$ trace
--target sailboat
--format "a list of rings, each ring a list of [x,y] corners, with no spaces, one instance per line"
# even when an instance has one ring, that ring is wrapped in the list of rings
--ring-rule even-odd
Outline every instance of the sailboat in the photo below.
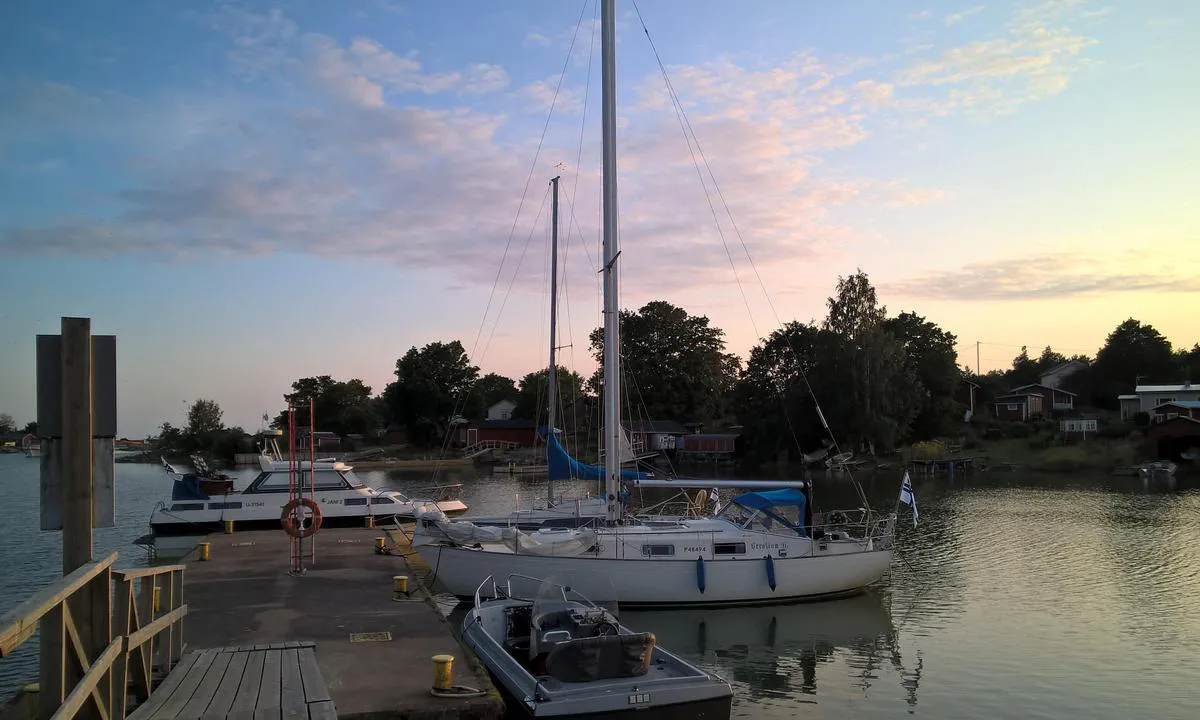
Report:
[[[607,592],[615,593],[623,606],[735,605],[788,602],[856,593],[885,575],[892,561],[895,513],[881,516],[868,509],[814,516],[805,487],[749,492],[733,498],[715,516],[644,521],[624,515],[622,502],[621,401],[617,200],[615,12],[613,0],[602,0],[601,21],[602,77],[603,282],[604,308],[603,394],[605,446],[611,450],[604,458],[604,517],[601,526],[569,528],[559,527],[527,532],[515,527],[480,526],[466,521],[450,521],[437,512],[419,513],[412,547],[434,571],[437,583],[456,596],[467,599],[487,576],[572,577],[575,589],[595,600],[608,601]]]

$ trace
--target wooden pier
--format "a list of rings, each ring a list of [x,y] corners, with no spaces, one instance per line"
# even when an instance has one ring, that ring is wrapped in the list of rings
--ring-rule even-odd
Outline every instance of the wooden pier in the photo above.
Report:
[[[375,553],[375,538],[386,536],[382,529],[326,529],[315,535],[316,561],[309,560],[309,540],[305,541],[305,574],[289,574],[289,542],[282,530],[209,535],[209,561],[199,561],[197,552],[185,559],[188,569],[185,591],[189,601],[187,636],[190,649],[217,649],[243,646],[265,647],[297,641],[308,644],[315,664],[310,674],[326,690],[339,718],[502,718],[505,707],[485,672],[469,656],[435,603],[402,556]],[[454,684],[479,690],[473,697],[437,698],[430,693],[433,682],[433,655],[453,655]],[[251,664],[235,665],[230,661],[224,670],[215,664],[203,677],[212,688],[233,688],[246,685],[237,675],[257,667]],[[307,706],[309,719],[317,720],[307,682],[292,682],[292,702]],[[393,577],[409,576],[410,595],[395,600]],[[232,689],[214,696],[212,702],[224,709]]]
[[[115,477],[112,450],[116,427],[115,337],[91,335],[89,318],[62,318],[62,336],[38,336],[38,426],[43,447],[41,530],[62,532],[63,576],[0,618],[0,659],[40,632],[40,675],[35,700],[26,695],[18,705],[23,716],[40,720],[165,720],[169,718],[294,718],[306,720],[411,718],[501,718],[505,707],[484,670],[457,640],[448,622],[401,555],[375,553],[375,538],[386,534],[374,529],[327,530],[304,542],[305,573],[291,573],[290,539],[282,530],[209,536],[203,561],[198,547],[182,564],[116,570],[117,553],[94,560],[91,530],[115,524]],[[456,692],[433,694],[433,655],[452,655]],[[394,593],[394,576],[412,575],[411,593]]]
[[[906,471],[924,475],[943,475],[952,479],[956,476],[977,468],[987,459],[979,456],[959,456],[933,459],[918,459],[910,460],[905,463]]]

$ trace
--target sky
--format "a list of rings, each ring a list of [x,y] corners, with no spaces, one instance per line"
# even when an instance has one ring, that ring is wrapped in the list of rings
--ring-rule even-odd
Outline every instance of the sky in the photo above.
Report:
[[[14,1],[0,29],[0,386],[0,411],[27,423],[35,414],[34,336],[58,333],[62,316],[91,317],[93,333],[117,335],[120,434],[143,437],[164,421],[180,424],[191,399],[216,399],[229,423],[255,430],[297,378],[326,374],[383,388],[407,348],[458,338],[481,369],[518,377],[547,363],[549,178],[561,175],[561,360],[585,375],[593,369],[586,334],[599,324],[600,47],[595,0],[260,2],[166,3],[136,0],[114,3]],[[1111,329],[1129,316],[1152,324],[1180,347],[1200,341],[1200,261],[1199,55],[1200,4],[1184,0],[1035,0],[1023,3],[947,2],[618,0],[617,55],[621,306],[634,309],[659,298],[710,318],[741,357],[782,322],[821,320],[838,278],[863,269],[889,312],[914,311],[958,336],[961,365],[1006,367],[1023,345],[1093,355]]]

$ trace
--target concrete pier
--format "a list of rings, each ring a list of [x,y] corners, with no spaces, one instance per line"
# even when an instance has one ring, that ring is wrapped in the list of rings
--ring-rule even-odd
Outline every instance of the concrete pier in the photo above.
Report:
[[[297,577],[289,574],[289,539],[282,530],[215,534],[208,537],[210,560],[201,562],[195,550],[186,560],[185,591],[190,611],[184,626],[188,650],[296,641],[315,641],[317,664],[340,718],[382,719],[387,718],[501,718],[504,707],[486,672],[458,641],[456,635],[402,556],[375,554],[373,540],[384,532],[366,528],[323,530],[316,537],[316,562],[309,561],[310,539],[304,543],[306,574]],[[453,655],[453,684],[480,689],[483,695],[470,698],[434,698],[430,692],[434,676],[433,655]],[[409,575],[411,599],[393,600],[393,579],[397,575]]]

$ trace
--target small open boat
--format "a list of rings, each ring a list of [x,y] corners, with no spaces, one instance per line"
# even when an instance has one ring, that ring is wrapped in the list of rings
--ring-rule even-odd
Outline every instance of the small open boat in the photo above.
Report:
[[[728,719],[733,695],[729,683],[714,674],[708,673],[657,645],[655,636],[648,632],[633,632],[619,623],[615,599],[600,606],[562,584],[519,575],[509,575],[502,587],[489,575],[475,591],[473,608],[465,616],[462,628],[463,641],[476,653],[509,700],[510,707],[530,717],[631,717]],[[537,592],[530,597],[513,591],[514,580]]]

